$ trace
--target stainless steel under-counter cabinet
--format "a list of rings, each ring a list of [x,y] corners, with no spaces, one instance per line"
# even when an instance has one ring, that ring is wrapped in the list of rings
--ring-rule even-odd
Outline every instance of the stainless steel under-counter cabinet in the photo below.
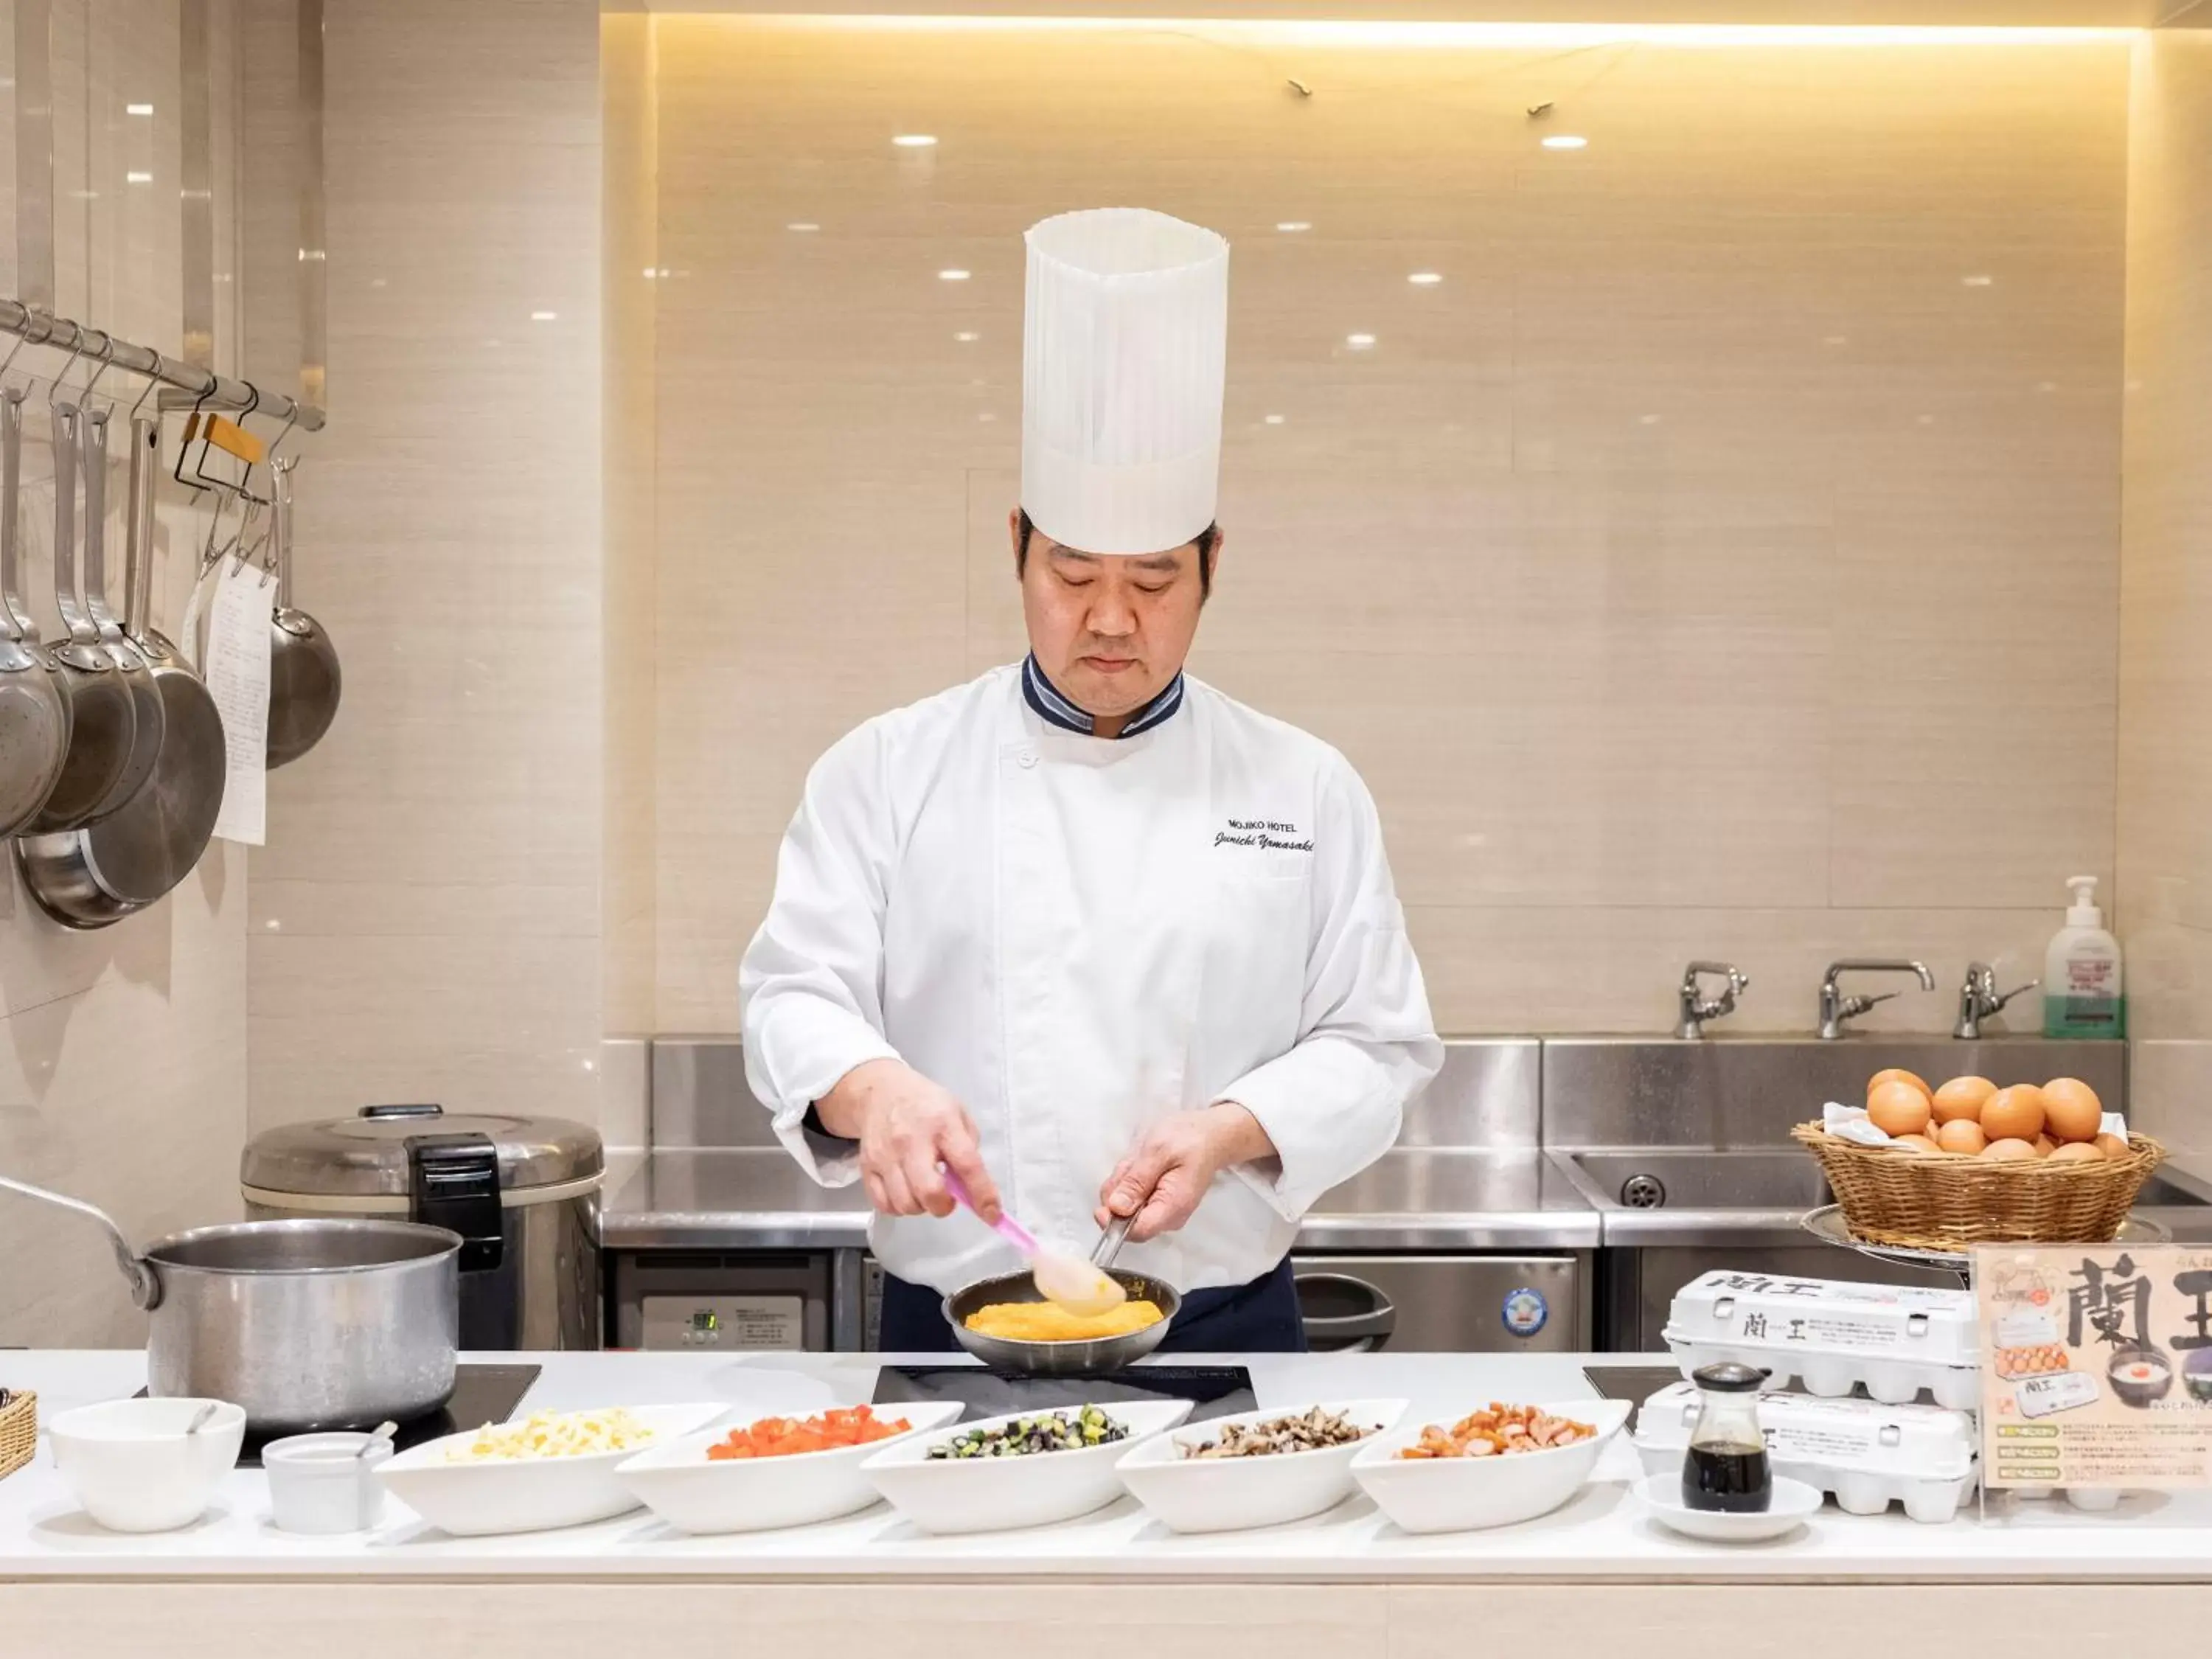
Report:
[[[835,1264],[834,1252],[659,1252],[614,1255],[611,1300],[616,1346],[654,1351],[828,1351],[834,1347]]]
[[[1316,1351],[1479,1352],[1579,1352],[1588,1348],[1591,1325],[1589,1264],[1575,1252],[1541,1255],[1293,1255],[1292,1261],[1309,1344]]]

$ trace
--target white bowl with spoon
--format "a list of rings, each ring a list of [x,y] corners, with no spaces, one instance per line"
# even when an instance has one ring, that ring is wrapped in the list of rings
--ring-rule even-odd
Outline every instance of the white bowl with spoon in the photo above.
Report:
[[[167,1532],[190,1525],[204,1513],[222,1481],[235,1465],[245,1435],[246,1412],[237,1404],[187,1397],[118,1399],[62,1413],[46,1426],[56,1467],[72,1494],[94,1522],[112,1531],[131,1533]]]

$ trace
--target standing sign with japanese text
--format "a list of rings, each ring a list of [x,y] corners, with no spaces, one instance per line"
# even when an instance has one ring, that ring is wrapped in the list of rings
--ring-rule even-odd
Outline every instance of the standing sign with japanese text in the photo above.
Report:
[[[1983,1471],[1986,1486],[2179,1489],[2212,1486],[2212,1248],[2112,1245],[1984,1246],[1972,1253],[1983,1358]]]

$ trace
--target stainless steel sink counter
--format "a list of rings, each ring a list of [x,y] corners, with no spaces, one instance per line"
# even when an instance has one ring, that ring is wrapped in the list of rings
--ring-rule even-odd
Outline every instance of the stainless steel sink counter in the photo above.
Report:
[[[1855,1097],[1873,1070],[1902,1065],[1935,1079],[1974,1072],[2005,1083],[2077,1075],[2114,1103],[2128,1098],[2124,1043],[1858,1033],[1834,1042],[1799,1036],[1496,1037],[1448,1039],[1444,1069],[1408,1111],[1398,1146],[1374,1166],[1323,1197],[1297,1232],[1302,1298],[1310,1284],[1355,1288],[1376,1305],[1340,1317],[1323,1297],[1309,1316],[1351,1327],[1398,1310],[1396,1340],[1455,1346],[1413,1317],[1456,1309],[1494,1341],[1499,1297],[1510,1311],[1551,1273],[1554,1305],[1574,1307],[1573,1328],[1623,1352],[1656,1348],[1674,1290],[1714,1266],[1904,1283],[1956,1282],[1912,1267],[1845,1254],[1803,1231],[1802,1214],[1829,1199],[1817,1162],[1789,1138],[1826,1099]],[[864,1346],[866,1198],[858,1186],[827,1191],[809,1180],[772,1139],[768,1115],[745,1088],[740,1048],[729,1037],[655,1037],[651,1046],[651,1152],[611,1160],[602,1242],[617,1263],[611,1303],[709,1310],[732,1296],[733,1317],[779,1305],[822,1346]],[[2143,1193],[2137,1212],[2183,1243],[2212,1243],[2212,1194],[2169,1169]]]
[[[1599,1213],[1559,1164],[1536,1151],[1394,1151],[1358,1177],[1325,1195],[1301,1227],[1296,1247],[1302,1250],[1413,1250],[1595,1249],[1601,1242]],[[612,1186],[601,1213],[602,1244],[606,1249],[770,1249],[858,1248],[866,1243],[866,1201],[861,1188],[823,1188],[811,1181],[779,1149],[663,1149],[647,1155],[627,1178]]]
[[[1603,1241],[1607,1246],[1694,1245],[1784,1248],[1808,1243],[1801,1221],[1806,1212],[1832,1200],[1819,1165],[1801,1149],[1690,1148],[1670,1146],[1559,1150],[1549,1154],[1571,1184],[1600,1212]],[[2197,1183],[2177,1171],[2154,1176],[2137,1201],[2136,1213],[2162,1227],[2179,1243],[2212,1241],[2212,1204]]]
[[[1788,1139],[1790,1125],[1816,1115],[1822,1100],[1853,1094],[1873,1068],[1903,1064],[1936,1077],[1977,1070],[2005,1083],[2063,1073],[2085,1078],[2110,1100],[2125,1098],[2126,1045],[1994,1035],[1971,1042],[1936,1035],[1857,1035],[1833,1042],[1799,1036],[1486,1037],[1448,1039],[1444,1071],[1411,1109],[1398,1149],[1323,1199],[1300,1230],[1300,1251],[1587,1249],[1605,1246],[1803,1244],[1798,1217],[1827,1198],[1816,1164]],[[745,1087],[740,1045],[728,1036],[664,1036],[651,1042],[653,1149],[628,1173],[611,1164],[601,1224],[608,1249],[855,1249],[865,1242],[866,1201],[859,1187],[825,1190],[805,1176],[772,1140],[766,1113]],[[2164,1184],[2146,1195],[2146,1207],[2180,1238],[2212,1237],[2212,1210],[2187,1188]]]

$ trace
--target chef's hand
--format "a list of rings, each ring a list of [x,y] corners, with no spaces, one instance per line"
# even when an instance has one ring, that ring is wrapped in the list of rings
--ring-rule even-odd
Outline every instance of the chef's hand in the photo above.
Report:
[[[1220,1170],[1278,1156],[1275,1146],[1250,1110],[1232,1103],[1221,1103],[1200,1110],[1173,1113],[1152,1125],[1104,1182],[1095,1218],[1103,1229],[1117,1217],[1135,1216],[1127,1239],[1137,1243],[1184,1226]]]
[[[880,1059],[849,1071],[816,1105],[822,1124],[833,1133],[859,1140],[862,1180],[875,1210],[892,1216],[950,1215],[956,1205],[945,1183],[940,1164],[957,1173],[986,1223],[998,1219],[1000,1204],[994,1182],[981,1159],[976,1133],[967,1111],[951,1092],[901,1061]]]

